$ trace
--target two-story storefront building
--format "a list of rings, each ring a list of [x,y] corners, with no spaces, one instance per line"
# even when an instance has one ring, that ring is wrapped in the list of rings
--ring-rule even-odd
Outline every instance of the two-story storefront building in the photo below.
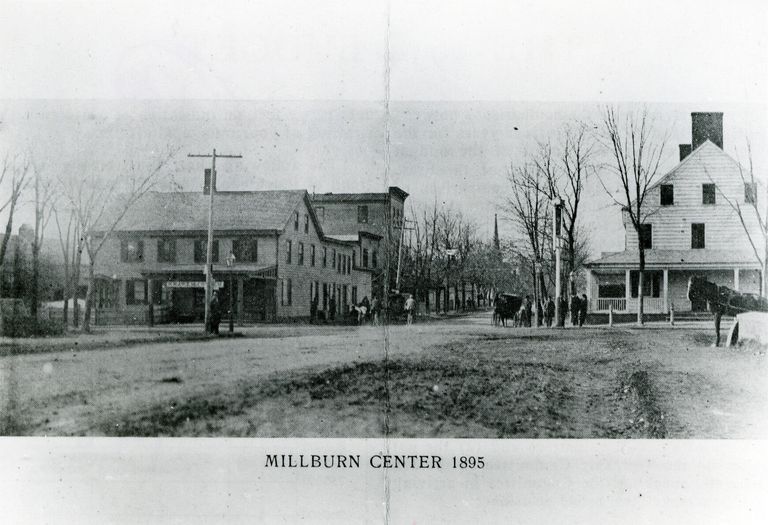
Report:
[[[299,191],[239,191],[215,192],[214,199],[213,277],[223,310],[227,311],[231,294],[234,316],[240,322],[264,321],[309,317],[311,302],[316,297],[321,317],[328,314],[332,298],[338,312],[348,311],[350,306],[371,295],[371,269],[356,263],[378,249],[378,236],[366,236],[365,252],[361,252],[361,243],[333,237],[325,233],[307,192]],[[100,254],[96,266],[99,277],[95,307],[106,312],[119,313],[124,322],[141,318],[150,303],[164,321],[198,321],[203,319],[205,304],[205,273],[209,195],[205,192],[151,192],[142,197],[120,222]]]
[[[753,241],[761,240],[756,215],[750,208],[759,193],[737,162],[723,151],[722,113],[692,113],[692,143],[680,145],[680,162],[649,189],[646,199],[647,206],[642,234],[646,257],[646,268],[644,280],[644,311],[648,313],[668,313],[672,307],[676,311],[703,311],[707,305],[692,303],[687,298],[687,280],[694,275],[702,276],[715,283],[748,293],[759,293],[761,286],[760,266],[741,221],[733,206],[739,205]],[[587,292],[590,310],[596,312],[608,311],[609,307],[618,312],[637,312],[638,303],[638,236],[624,211],[625,251],[605,254],[587,264]],[[757,253],[763,253],[761,244]]]

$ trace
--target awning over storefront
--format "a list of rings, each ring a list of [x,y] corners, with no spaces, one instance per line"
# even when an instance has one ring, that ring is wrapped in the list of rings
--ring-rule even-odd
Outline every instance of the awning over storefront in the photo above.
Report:
[[[201,265],[179,265],[158,268],[144,271],[142,274],[145,278],[168,280],[168,282],[188,282],[193,283],[200,282],[204,282],[205,278],[204,267]],[[235,265],[231,267],[224,265],[213,264],[213,274],[215,278],[232,276],[233,277],[266,279],[275,280],[277,277],[277,266]],[[196,287],[191,284],[189,285],[180,285],[176,287]]]

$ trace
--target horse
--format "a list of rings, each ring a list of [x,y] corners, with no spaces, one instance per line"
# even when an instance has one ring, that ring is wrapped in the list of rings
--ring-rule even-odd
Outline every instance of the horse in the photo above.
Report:
[[[715,346],[719,346],[720,340],[720,323],[722,315],[730,315],[735,316],[741,313],[752,311],[764,312],[768,311],[768,300],[754,295],[741,293],[708,281],[704,278],[699,276],[692,276],[689,280],[688,285],[687,296],[690,301],[706,301],[709,311],[713,314],[716,334]]]
[[[500,294],[496,299],[493,317],[493,321],[494,326],[501,324],[502,326],[506,327],[506,321],[514,318],[522,303],[522,298],[509,294]]]

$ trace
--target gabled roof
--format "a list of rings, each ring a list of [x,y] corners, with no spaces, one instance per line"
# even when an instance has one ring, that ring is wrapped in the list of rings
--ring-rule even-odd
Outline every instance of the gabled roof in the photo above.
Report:
[[[738,162],[729,155],[723,150],[708,139],[707,139],[674,167],[651,186],[649,187],[649,191],[665,182],[675,174],[683,167],[694,160],[697,160],[706,150],[710,150],[719,154],[727,158],[738,168],[739,166]]]
[[[646,195],[655,188],[666,182],[669,178],[673,177],[681,168],[701,156],[705,150],[711,150],[720,154],[728,159],[738,168],[739,166],[738,162],[735,160],[723,150],[708,139],[707,139],[674,167],[655,182],[647,188]],[[636,201],[632,199],[631,206],[634,206]],[[626,211],[626,205],[621,209]]]
[[[306,190],[277,190],[279,191],[229,192],[216,192],[214,203],[214,230],[237,230],[282,231],[290,219],[293,212],[303,199],[308,199]],[[131,207],[126,215],[119,223],[115,231],[121,232],[142,231],[206,231],[208,226],[208,208],[209,196],[199,192],[149,192]],[[94,231],[104,231],[110,220],[106,217],[94,227]]]

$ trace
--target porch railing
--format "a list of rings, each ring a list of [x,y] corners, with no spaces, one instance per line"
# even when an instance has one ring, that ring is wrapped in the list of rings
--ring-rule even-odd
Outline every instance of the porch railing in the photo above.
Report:
[[[597,303],[596,312],[607,312],[612,305],[614,312],[637,312],[637,297],[628,299],[621,297],[597,297]],[[663,297],[643,297],[643,311],[650,314],[659,313],[664,313],[666,310]]]
[[[598,298],[596,311],[608,311],[611,306],[613,307],[613,311],[626,311],[626,298]]]
[[[597,298],[597,307],[594,311],[601,312],[608,312],[610,306],[612,306],[614,312],[637,312],[637,298],[631,298],[627,300],[626,298]],[[654,297],[644,297],[644,313],[664,313],[666,309],[663,297],[656,298]]]

